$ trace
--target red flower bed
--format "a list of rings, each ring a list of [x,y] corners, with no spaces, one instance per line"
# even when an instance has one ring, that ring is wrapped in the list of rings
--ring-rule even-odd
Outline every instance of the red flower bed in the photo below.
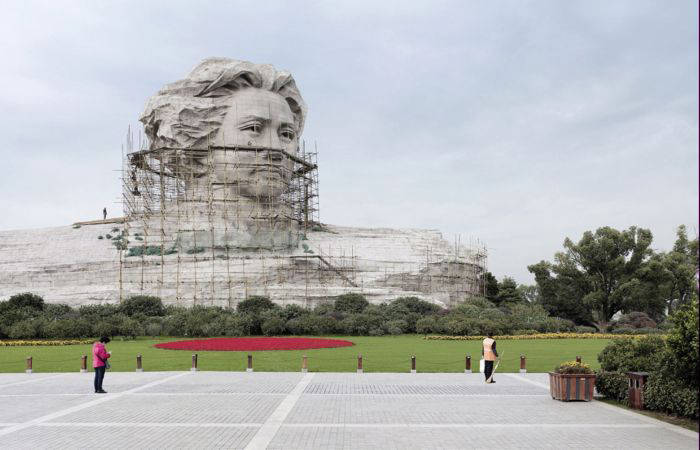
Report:
[[[177,341],[157,344],[153,347],[164,349],[180,350],[215,351],[254,351],[277,350],[293,350],[342,347],[355,345],[350,341],[334,339],[283,337],[246,337],[244,338],[218,338]]]

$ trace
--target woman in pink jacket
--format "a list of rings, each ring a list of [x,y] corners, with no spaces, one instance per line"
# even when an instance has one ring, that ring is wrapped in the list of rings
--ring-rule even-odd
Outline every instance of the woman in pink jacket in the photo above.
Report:
[[[101,337],[99,341],[94,343],[92,352],[93,354],[93,366],[95,374],[94,383],[95,393],[107,393],[102,388],[102,384],[106,369],[107,359],[111,357],[111,352],[106,351],[105,344],[111,341],[108,337]]]

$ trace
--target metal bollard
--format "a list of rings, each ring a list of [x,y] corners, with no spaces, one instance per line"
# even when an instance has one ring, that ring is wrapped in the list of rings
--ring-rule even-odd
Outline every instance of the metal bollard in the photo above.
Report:
[[[471,366],[471,357],[470,355],[466,355],[465,360],[465,373],[472,373]]]
[[[307,356],[305,355],[303,355],[302,360],[302,366],[301,371],[302,373],[306,373],[308,372],[307,363]]]
[[[81,367],[80,372],[82,373],[86,373],[87,371],[87,355],[82,355],[81,360]]]
[[[520,368],[519,372],[522,373],[526,373],[526,359],[525,355],[520,355]]]
[[[247,365],[246,372],[253,372],[253,359],[252,354],[248,354],[247,357]]]
[[[136,372],[143,372],[142,361],[142,356],[141,354],[137,354],[136,361]]]
[[[33,371],[33,359],[30,355],[26,360],[26,368],[25,372],[30,375]]]
[[[362,355],[358,355],[357,364],[357,373],[363,373],[363,368]]]
[[[411,358],[411,373],[416,373],[416,359],[415,355],[412,355]]]
[[[190,371],[194,372],[198,371],[198,354],[192,354],[192,365]]]
[[[581,363],[581,356],[576,356],[576,361],[577,363]]]

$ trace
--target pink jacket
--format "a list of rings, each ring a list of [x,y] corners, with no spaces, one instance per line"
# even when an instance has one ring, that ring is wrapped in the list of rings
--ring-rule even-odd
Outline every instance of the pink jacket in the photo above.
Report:
[[[111,355],[107,353],[107,352],[103,343],[98,341],[94,343],[93,348],[93,368],[102,367],[106,364],[102,360],[106,361]]]

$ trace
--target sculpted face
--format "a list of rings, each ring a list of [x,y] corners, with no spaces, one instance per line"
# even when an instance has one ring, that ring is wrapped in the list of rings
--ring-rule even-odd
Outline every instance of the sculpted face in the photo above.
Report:
[[[281,152],[269,150],[282,150],[292,155],[296,155],[298,144],[298,132],[290,106],[281,95],[265,90],[251,87],[238,90],[230,97],[230,105],[214,142],[214,146],[252,150],[248,151],[215,150],[213,154],[215,179],[232,190],[231,194],[259,199],[266,198],[273,200],[281,195],[290,178],[294,162]]]

